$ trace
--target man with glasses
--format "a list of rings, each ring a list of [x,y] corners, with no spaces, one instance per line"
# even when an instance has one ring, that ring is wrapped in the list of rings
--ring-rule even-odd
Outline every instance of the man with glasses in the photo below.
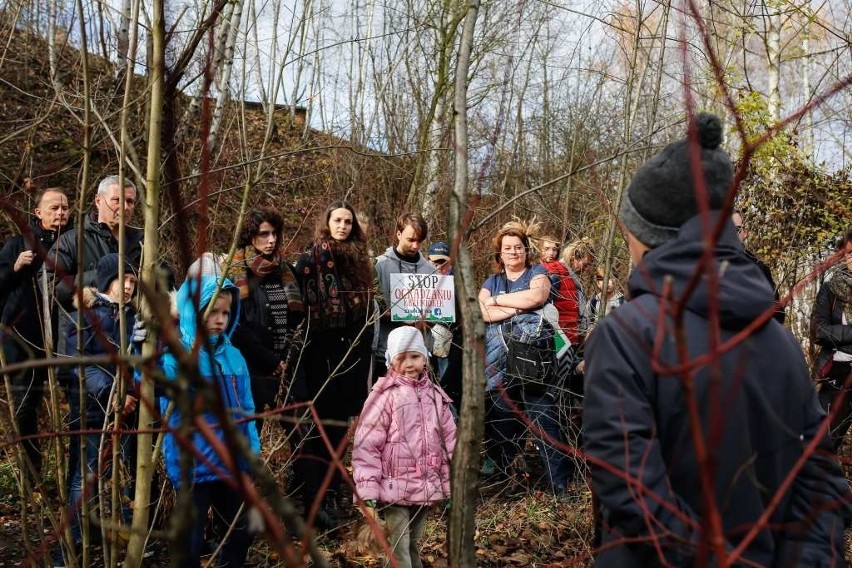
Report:
[[[745,249],[746,254],[760,269],[774,291],[774,295],[776,308],[773,316],[779,323],[783,324],[785,320],[785,313],[784,306],[779,303],[779,295],[777,287],[773,279],[770,268],[750,251]],[[739,238],[744,247],[749,234],[741,214],[735,210],[732,214],[732,220]]]
[[[72,300],[77,287],[96,286],[97,262],[103,255],[119,252],[119,225],[121,217],[121,191],[119,176],[111,175],[101,181],[94,199],[95,211],[84,219],[83,226],[74,228],[61,235],[50,251],[49,260],[44,266],[48,284],[53,287],[55,299],[64,310],[73,311]],[[142,229],[130,226],[137,199],[137,190],[134,182],[124,178],[124,192],[125,254],[132,267],[137,270],[141,259],[142,243]],[[77,230],[83,230],[83,250],[77,251]],[[82,256],[82,274],[77,273],[79,255]]]
[[[462,391],[462,358],[463,332],[460,320],[460,307],[456,296],[455,308],[456,322],[449,324],[435,324],[431,330],[433,342],[432,352],[439,381],[442,387],[452,400],[455,408],[460,406]],[[439,241],[431,244],[429,248],[429,260],[435,268],[437,274],[448,276],[453,275],[449,243]]]
[[[448,275],[452,273],[450,258],[450,251],[448,243],[444,242],[434,242],[429,248],[429,260],[433,265],[438,273],[442,275]]]

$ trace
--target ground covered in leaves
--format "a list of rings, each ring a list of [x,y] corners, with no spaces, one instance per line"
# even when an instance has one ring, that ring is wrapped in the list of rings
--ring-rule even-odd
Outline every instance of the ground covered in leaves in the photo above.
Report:
[[[529,444],[526,454],[528,467],[521,467],[511,479],[483,479],[480,485],[480,498],[477,504],[475,545],[478,567],[512,566],[538,567],[557,566],[592,566],[591,554],[592,528],[591,494],[586,479],[577,479],[565,496],[557,497],[541,488],[536,452]],[[23,508],[17,485],[14,462],[7,459],[0,461],[0,567],[28,565],[27,551],[36,556],[44,552],[43,544],[51,532],[45,514],[57,514],[59,503],[52,504],[40,496],[30,498]],[[360,546],[356,537],[364,522],[360,514],[351,507],[351,495],[341,495],[338,500],[341,510],[349,513],[337,537],[320,534],[318,542],[330,565],[341,567],[381,567],[381,552],[367,550]],[[434,568],[448,567],[446,522],[448,511],[436,506],[429,516],[421,549],[424,566]],[[269,544],[258,539],[251,550],[248,565],[257,568],[282,566],[283,562]],[[164,542],[155,542],[150,548],[151,555],[142,565],[151,567],[170,566],[168,548]],[[282,486],[286,486],[284,462],[288,459],[285,451],[268,465],[280,476]],[[90,566],[104,566],[100,548],[92,546]],[[852,531],[847,531],[847,565],[852,566]],[[852,473],[852,457],[843,455],[847,479]],[[173,497],[167,489],[164,500],[167,510]],[[46,494],[55,482],[48,476]]]
[[[576,483],[567,497],[557,497],[536,487],[528,475],[519,475],[516,479],[499,481],[483,481],[476,516],[476,553],[479,566],[590,566],[591,515],[589,490],[585,483]],[[27,507],[25,515],[14,479],[14,464],[5,461],[0,470],[0,567],[26,565],[27,547],[38,555],[50,531],[48,523],[35,512],[41,509],[35,506]],[[336,538],[321,535],[319,544],[330,565],[344,567],[375,567],[381,565],[381,553],[367,551],[358,545],[356,536],[363,523],[361,515],[353,509]],[[422,543],[423,566],[440,568],[448,566],[446,521],[448,512],[436,506],[430,515]],[[267,542],[256,540],[249,557],[249,566],[261,568],[284,565]],[[169,566],[168,546],[156,542],[151,548],[153,556],[145,560],[144,566]],[[90,566],[103,566],[100,547],[92,546]],[[26,529],[28,546],[24,546],[24,518],[28,525]],[[342,496],[340,500],[344,506],[350,497]]]

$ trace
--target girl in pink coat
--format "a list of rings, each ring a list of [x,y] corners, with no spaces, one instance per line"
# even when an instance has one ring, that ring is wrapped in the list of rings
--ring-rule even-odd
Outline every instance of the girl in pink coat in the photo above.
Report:
[[[352,458],[353,472],[358,495],[374,518],[376,507],[380,507],[386,522],[395,559],[401,568],[421,568],[418,544],[423,532],[428,506],[449,498],[450,465],[456,437],[456,428],[450,409],[450,399],[439,386],[431,381],[426,370],[428,355],[421,333],[414,326],[405,326],[393,330],[389,335],[386,356],[388,374],[377,382],[366,401],[356,431]]]

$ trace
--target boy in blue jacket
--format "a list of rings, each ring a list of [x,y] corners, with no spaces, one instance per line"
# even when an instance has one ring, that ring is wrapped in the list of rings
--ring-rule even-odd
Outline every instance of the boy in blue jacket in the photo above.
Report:
[[[198,372],[202,381],[207,383],[209,396],[202,396],[202,388],[181,374],[177,358],[169,352],[163,356],[162,365],[166,380],[175,381],[178,390],[190,395],[183,405],[177,399],[168,420],[168,428],[163,447],[166,470],[175,489],[191,491],[195,512],[187,550],[180,566],[199,567],[204,529],[207,524],[209,509],[214,512],[214,522],[222,522],[227,526],[234,522],[243,503],[243,496],[230,480],[250,471],[244,459],[227,460],[214,449],[209,436],[216,436],[218,447],[230,450],[233,446],[221,425],[221,417],[226,415],[234,430],[246,438],[253,452],[260,453],[260,442],[255,424],[248,420],[255,412],[247,365],[239,350],[231,344],[231,336],[239,320],[239,289],[227,278],[217,293],[217,278],[204,275],[186,280],[179,289],[176,297],[182,346],[192,353],[197,353]],[[241,514],[217,558],[217,567],[243,567],[253,537],[248,530],[245,516]],[[194,418],[193,425],[183,424],[183,415],[190,407]],[[170,399],[160,398],[160,410],[165,417]],[[177,436],[188,436],[187,444],[179,443]],[[190,454],[181,456],[181,450]]]

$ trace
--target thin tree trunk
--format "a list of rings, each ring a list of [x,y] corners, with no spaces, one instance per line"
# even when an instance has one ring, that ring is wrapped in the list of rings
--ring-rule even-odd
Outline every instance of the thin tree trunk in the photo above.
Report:
[[[811,72],[810,40],[810,32],[807,28],[803,30],[802,47],[803,56],[802,61],[802,101],[807,105],[812,99],[810,76]],[[805,133],[802,137],[804,144],[805,155],[812,156],[815,150],[814,132],[813,125],[813,113],[809,112],[803,117],[804,123],[804,129]]]
[[[441,187],[441,167],[442,159],[440,147],[446,127],[445,121],[444,100],[443,95],[438,99],[434,115],[429,127],[428,146],[426,150],[426,181],[422,204],[422,213],[424,217],[431,226],[442,226],[439,217],[439,207],[438,198]]]
[[[131,88],[133,76],[132,68],[136,53],[139,5],[137,0],[133,13],[132,34],[129,29],[131,4],[127,4],[127,13],[122,12],[122,18],[127,17],[128,22],[121,24],[127,27],[128,36],[122,40],[125,44],[119,54],[119,69],[124,71],[124,93],[120,116],[119,133],[119,179],[124,181],[130,135],[128,131],[131,106]],[[122,412],[115,412],[110,436],[103,436],[102,440],[111,438],[111,518],[123,520],[123,505],[121,497],[121,484],[117,482],[120,469],[117,465],[121,457],[121,435],[124,428]],[[104,553],[106,566],[115,567],[118,562],[118,556],[116,523],[110,523],[109,537],[104,540]],[[118,408],[122,408],[126,392],[126,380],[130,371],[126,364],[120,364],[114,390]],[[125,241],[126,219],[124,218],[125,204],[125,196],[122,190],[119,195],[120,199],[120,216],[118,245],[118,252],[121,259],[126,258]],[[118,311],[121,353],[127,353],[128,338],[126,332],[126,313],[124,309],[124,301],[121,297],[120,302],[121,309]],[[118,281],[124,280],[124,262],[119,264]],[[99,498],[103,496],[103,491],[98,490]],[[99,477],[99,484],[105,481]],[[123,181],[119,185],[124,186]]]
[[[235,0],[229,4],[222,18],[221,35],[217,43],[217,52],[214,58],[214,67],[217,78],[216,82],[217,98],[207,142],[212,156],[215,152],[219,137],[219,133],[225,107],[230,99],[230,80],[233,68],[234,52],[242,14],[242,0]]]
[[[641,91],[648,68],[649,57],[642,57],[640,63],[641,35],[644,23],[643,11],[638,11],[632,47],[631,58],[628,77],[626,82],[628,103],[625,109],[624,134],[625,145],[629,145],[633,137],[633,127],[641,100],[645,99],[645,94]],[[625,153],[621,159],[619,178],[616,184],[616,192],[612,207],[615,216],[606,228],[602,250],[606,253],[605,273],[610,272],[610,253],[615,234],[618,227],[616,220],[623,196],[628,175],[628,166],[629,154]],[[651,94],[654,101],[653,106],[655,114],[659,95],[659,90]],[[665,6],[666,10],[670,9],[670,2]],[[663,46],[666,40],[665,35],[662,39]],[[664,21],[668,21],[667,11]],[[657,90],[661,84],[657,82]],[[661,57],[661,64],[664,51]]]
[[[290,120],[295,119],[295,108],[300,96],[300,91],[304,94],[304,88],[302,85],[302,77],[306,63],[306,40],[308,25],[313,16],[313,0],[305,0],[302,11],[302,16],[299,20],[298,27],[298,39],[296,67],[290,99],[291,110],[290,111]]]
[[[777,8],[771,8],[768,3],[764,3],[765,17],[767,32],[766,40],[767,58],[767,77],[768,111],[773,122],[779,121],[781,112],[780,79],[781,50],[780,43],[780,15],[776,12]]]
[[[450,227],[453,246],[453,255],[456,259],[455,281],[461,309],[462,323],[466,332],[466,347],[463,360],[463,389],[461,415],[452,467],[452,505],[448,522],[450,566],[476,566],[474,543],[476,503],[478,499],[478,488],[481,446],[484,430],[484,376],[481,371],[484,365],[484,325],[479,306],[472,259],[467,246],[470,201],[468,186],[468,137],[466,116],[469,67],[477,16],[480,4],[479,0],[470,0],[460,43],[457,65],[454,104],[455,142],[455,181],[450,210]]]
[[[150,92],[146,186],[146,198],[144,204],[144,231],[142,281],[150,291],[156,289],[156,264],[158,256],[159,200],[161,153],[162,112],[164,97],[165,33],[163,0],[154,0],[151,34],[154,55],[149,72]],[[131,527],[131,537],[128,547],[126,565],[132,568],[141,566],[147,533],[151,487],[154,465],[152,459],[152,436],[149,432],[153,429],[154,379],[146,367],[143,371],[139,407],[139,426],[140,432],[137,436],[137,461],[133,516]],[[157,339],[152,329],[141,351],[144,358],[154,355]]]
[[[58,93],[62,90],[62,85],[59,79],[57,51],[56,38],[56,33],[57,13],[58,9],[57,2],[48,2],[48,29],[47,33],[48,55],[51,82],[55,91]]]
[[[302,136],[302,141],[307,141],[310,133],[310,125],[313,119],[315,108],[324,109],[322,104],[315,107],[315,102],[318,98],[316,94],[322,92],[321,77],[322,62],[320,50],[316,49],[313,55],[313,64],[311,67],[311,76],[309,84],[309,94],[305,103],[305,119]],[[324,41],[322,21],[317,15],[324,13],[324,8],[321,1],[319,7],[312,16],[312,23],[314,27],[314,32],[313,36],[314,40],[317,45],[322,45]],[[325,130],[325,120],[321,114],[319,122],[319,126],[320,130]]]
[[[52,430],[56,436],[53,446],[55,462],[55,475],[57,480],[66,480],[68,473],[66,467],[66,453],[63,438],[59,434],[63,431],[62,414],[60,407],[60,388],[56,377],[57,367],[50,366],[47,370],[49,393],[49,416]],[[45,342],[44,347],[45,358],[50,358],[54,356],[55,339],[53,335],[53,313],[46,272],[41,271],[40,275],[41,281],[40,286],[43,310],[43,326]],[[58,517],[60,526],[64,527],[60,536],[69,546],[73,546],[73,541],[70,526],[65,520],[67,513],[67,507],[60,507]],[[57,485],[60,504],[66,504],[68,500],[67,484],[61,481]]]
[[[432,83],[434,91],[425,113],[418,111],[421,127],[417,142],[418,157],[411,180],[406,202],[410,210],[421,206],[424,216],[428,222],[443,225],[438,218],[438,195],[440,191],[440,165],[444,160],[439,149],[445,137],[447,126],[446,113],[452,86],[452,53],[456,40],[458,27],[466,12],[456,9],[456,3],[446,0],[441,6],[441,18],[436,35],[438,43],[436,53],[437,61],[434,79]],[[406,66],[410,65],[410,56],[406,56]],[[422,86],[411,84],[412,91]]]
[[[255,84],[258,93],[258,97],[262,104],[266,104],[268,94],[264,81],[263,67],[261,64],[260,51],[259,49],[260,43],[257,25],[251,25],[246,36],[244,50],[247,62],[250,51],[249,46],[249,33],[254,43],[253,58],[254,61],[252,66]],[[274,54],[276,50],[277,39],[277,27],[278,11],[280,4],[276,3],[274,7],[275,12],[273,17],[271,29],[272,36],[270,41],[272,52],[269,58],[271,62],[276,60]],[[253,22],[258,21],[257,7],[255,2],[248,2],[248,21]]]
[[[82,17],[84,10],[82,0],[77,0],[76,4],[78,12],[81,16],[79,24],[81,41],[81,69],[83,77],[83,110],[82,143],[84,154],[80,183],[81,191],[76,226],[82,228],[84,223],[84,214],[86,209],[85,196],[85,189],[88,182],[88,172],[91,156],[91,87],[89,73],[86,24]],[[88,566],[90,558],[90,533],[88,521],[89,511],[88,499],[84,498],[80,504],[80,519],[82,538],[82,551],[81,566]],[[79,429],[83,432],[86,428],[86,392],[84,380],[85,372],[81,365],[78,369],[79,383]],[[82,479],[87,479],[86,438],[78,432],[79,444],[78,468]],[[84,255],[79,254],[75,280],[76,287],[75,292],[78,301],[78,305],[82,305],[82,279],[83,269],[82,264]],[[82,252],[84,231],[77,230],[76,249]],[[83,311],[78,309],[75,325],[82,329]],[[82,353],[82,334],[77,334],[77,352]]]
[[[133,58],[129,57],[130,43],[130,28],[131,22],[132,0],[122,0],[120,15],[120,21],[117,34],[117,54],[119,61],[125,60],[126,73],[132,74]]]

